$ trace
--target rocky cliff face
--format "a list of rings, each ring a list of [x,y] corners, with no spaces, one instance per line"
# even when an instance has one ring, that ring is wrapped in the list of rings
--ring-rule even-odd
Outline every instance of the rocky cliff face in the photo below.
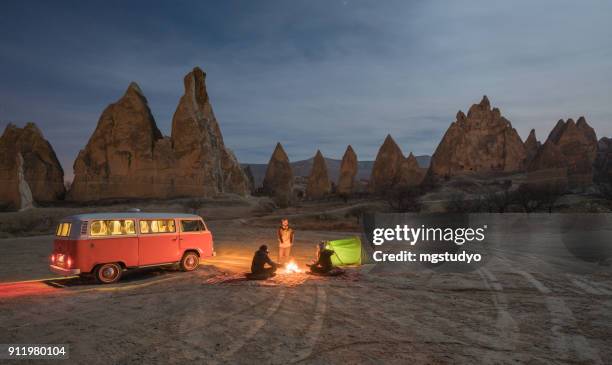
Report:
[[[532,129],[529,135],[524,144],[526,155],[525,166],[528,166],[536,155],[538,151],[542,144],[537,140],[534,128]]]
[[[387,135],[377,154],[372,170],[371,176],[369,182],[369,188],[371,193],[383,193],[398,184],[401,166],[405,159],[401,150],[391,136]]]
[[[326,164],[323,156],[320,151],[317,151],[313,162],[313,166],[309,176],[306,191],[306,197],[310,199],[321,199],[331,193],[331,184],[329,178]]]
[[[263,184],[263,190],[267,195],[281,197],[287,199],[291,198],[293,187],[293,172],[288,157],[280,143],[277,144],[268,164]]]
[[[599,140],[598,147],[598,153],[595,165],[596,167],[596,172],[597,182],[612,183],[612,138],[603,137]]]
[[[580,117],[576,123],[571,118],[566,121],[560,120],[553,129],[549,135],[546,142],[539,150],[529,167],[529,171],[534,171],[552,168],[565,168],[567,172],[568,186],[572,188],[584,187],[592,184],[593,180],[594,170],[593,166],[597,156],[598,144],[595,132],[587,123],[584,117]]]
[[[423,181],[425,177],[426,173],[426,169],[421,169],[416,158],[411,152],[408,157],[402,161],[400,168],[398,180],[398,186],[407,187],[414,187],[420,185]]]
[[[349,145],[344,153],[340,167],[339,179],[338,180],[337,193],[342,194],[349,195],[353,193],[355,189],[355,178],[358,172],[358,163],[357,156],[352,147]]]
[[[148,198],[201,197],[227,192],[245,194],[249,191],[247,178],[233,154],[224,145],[219,126],[214,116],[205,87],[205,75],[198,67],[185,77],[185,93],[181,98],[173,118],[171,137],[164,137],[157,127],[144,95],[136,83],[131,83],[122,98],[107,107],[101,115],[98,124],[85,149],[81,150],[74,164],[75,177],[69,195],[70,200],[85,201],[119,198]]]
[[[467,116],[461,111],[457,112],[456,120],[448,129],[433,155],[429,172],[435,177],[448,177],[458,174],[469,172],[511,172],[523,170],[526,156],[527,156],[524,145],[518,134],[509,121],[503,117],[497,108],[491,109],[489,99],[485,95],[481,102],[470,107]]]
[[[20,209],[29,204],[29,194],[34,202],[47,203],[62,199],[65,193],[63,178],[63,171],[53,149],[36,125],[28,122],[24,128],[19,128],[12,124],[8,125],[0,138],[0,204],[13,208]]]

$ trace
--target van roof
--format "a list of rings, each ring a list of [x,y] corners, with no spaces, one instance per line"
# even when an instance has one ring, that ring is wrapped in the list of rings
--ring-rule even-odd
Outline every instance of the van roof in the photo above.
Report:
[[[77,220],[82,221],[98,219],[126,219],[130,218],[137,219],[148,219],[176,218],[199,219],[202,217],[194,214],[176,213],[167,212],[169,213],[154,213],[132,212],[105,212],[103,213],[92,213],[80,214],[66,217],[62,220]]]

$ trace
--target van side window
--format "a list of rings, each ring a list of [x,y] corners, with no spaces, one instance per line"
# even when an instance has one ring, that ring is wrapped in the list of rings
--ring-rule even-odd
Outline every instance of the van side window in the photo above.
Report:
[[[56,236],[61,237],[67,237],[70,235],[71,227],[71,223],[60,223],[57,228],[56,231]]]
[[[91,223],[90,234],[92,236],[113,236],[135,234],[135,224],[133,220],[98,220]]]
[[[194,232],[205,231],[205,228],[201,220],[182,220],[181,223],[181,231],[184,232]]]
[[[140,234],[163,233],[172,233],[176,232],[175,220],[171,219],[165,220],[140,220]]]

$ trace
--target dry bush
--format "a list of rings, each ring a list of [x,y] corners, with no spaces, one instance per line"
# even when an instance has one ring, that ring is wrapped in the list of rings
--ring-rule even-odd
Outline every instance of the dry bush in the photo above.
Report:
[[[398,212],[418,212],[422,210],[422,205],[420,198],[423,194],[423,190],[419,187],[395,187],[397,188],[388,189],[384,196],[389,206],[394,210]]]

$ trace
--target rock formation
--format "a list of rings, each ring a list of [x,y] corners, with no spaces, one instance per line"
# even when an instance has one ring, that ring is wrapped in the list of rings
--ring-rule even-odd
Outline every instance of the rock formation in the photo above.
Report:
[[[400,169],[402,163],[405,159],[401,150],[390,135],[387,135],[386,139],[380,147],[374,162],[369,183],[369,190],[373,193],[384,193],[390,188],[395,186],[398,182]]]
[[[343,156],[341,164],[337,188],[337,192],[340,194],[348,195],[352,194],[355,190],[355,178],[357,174],[358,170],[358,162],[356,154],[351,146],[349,145],[346,150]]]
[[[172,120],[172,144],[178,163],[178,168],[175,184],[182,187],[182,191],[188,195],[211,195],[223,192],[235,193],[243,195],[249,193],[248,180],[233,153],[225,147],[219,126],[212,109],[207,92],[205,82],[206,75],[200,68],[196,67],[184,79],[185,94],[181,98]]]
[[[282,197],[288,199],[291,197],[293,186],[293,172],[288,157],[280,143],[277,143],[274,151],[269,161],[263,183],[263,191],[270,196]]]
[[[17,169],[17,179],[19,195],[19,210],[21,211],[33,208],[33,198],[31,190],[28,183],[25,178],[24,167],[24,160],[22,155],[18,152],[16,161]]]
[[[447,177],[466,172],[511,172],[523,170],[526,156],[525,148],[520,137],[509,121],[503,117],[497,108],[491,109],[489,99],[485,95],[481,102],[470,107],[467,116],[461,111],[457,112],[456,120],[448,129],[432,157],[429,173],[435,177]]]
[[[426,174],[426,169],[421,169],[416,158],[411,152],[408,157],[402,161],[400,168],[398,180],[398,186],[407,187],[414,187],[420,185],[424,179]]]
[[[331,185],[328,174],[326,163],[322,154],[318,149],[313,161],[313,166],[310,173],[306,190],[306,197],[310,199],[321,199],[331,193]]]
[[[567,174],[568,184],[570,188],[580,188],[592,184],[593,180],[594,170],[593,166],[597,157],[598,145],[596,135],[593,129],[589,126],[584,117],[580,117],[576,123],[571,118],[566,121],[560,120],[553,129],[549,135],[546,142],[540,149],[529,167],[530,172],[553,168],[566,168]]]
[[[15,209],[21,209],[30,204],[29,200],[40,203],[54,202],[63,198],[65,192],[63,178],[63,170],[53,149],[36,125],[28,122],[24,128],[19,128],[9,123],[0,139],[0,204]]]
[[[596,177],[598,182],[612,183],[612,138],[603,137],[599,140],[598,145],[598,153],[595,165],[596,167]]]
[[[529,135],[524,144],[526,155],[525,166],[528,166],[536,155],[538,151],[538,150],[541,146],[541,143],[537,140],[534,129],[532,129]]]
[[[255,186],[255,180],[250,166],[248,165],[242,168],[247,179],[249,189],[251,193],[255,192],[256,187]]]
[[[567,162],[559,147],[551,141],[547,141],[538,150],[536,154],[530,162],[527,168],[527,180],[529,184],[536,185],[549,185],[553,184],[567,187],[568,183],[567,172]]]
[[[147,100],[136,83],[131,83],[123,96],[104,110],[94,132],[85,148],[81,150],[74,164],[75,177],[69,195],[70,200],[83,201],[119,198],[148,198],[203,197],[225,192],[247,194],[249,190],[246,176],[232,153],[224,145],[219,126],[213,113],[205,86],[205,74],[198,67],[184,78],[185,93],[180,100],[173,118],[171,138],[162,136],[150,111]]]

